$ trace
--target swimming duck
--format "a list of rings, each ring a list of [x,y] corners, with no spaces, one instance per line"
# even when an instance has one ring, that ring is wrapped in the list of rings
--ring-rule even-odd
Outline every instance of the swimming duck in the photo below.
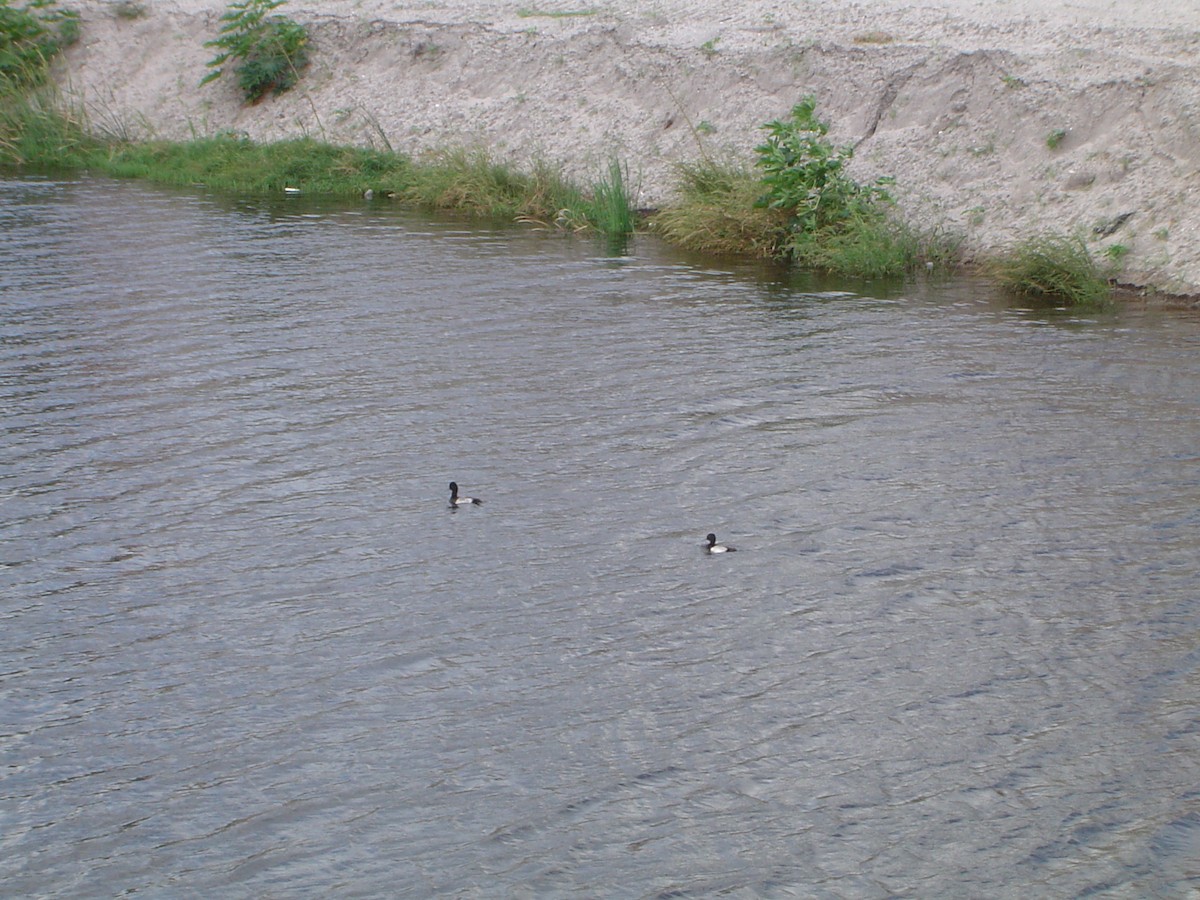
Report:
[[[705,547],[706,552],[713,553],[735,552],[737,548],[717,543],[716,537],[714,533],[709,533],[706,537],[707,543]]]
[[[458,493],[458,487],[457,483],[452,481],[449,485],[450,495],[450,505],[454,507],[472,505],[482,505],[482,500],[469,497],[460,497]]]

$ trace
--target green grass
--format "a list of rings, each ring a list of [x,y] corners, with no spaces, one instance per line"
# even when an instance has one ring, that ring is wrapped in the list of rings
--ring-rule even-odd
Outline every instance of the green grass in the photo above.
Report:
[[[591,201],[588,207],[588,217],[597,230],[612,237],[621,237],[634,233],[636,226],[636,214],[626,184],[626,174],[624,168],[618,160],[612,159],[609,165],[608,176],[594,183],[591,193]]]
[[[172,185],[203,185],[216,190],[247,194],[277,192],[289,189],[318,194],[360,196],[367,192],[424,208],[458,210],[473,216],[535,222],[573,231],[594,230],[615,237],[634,232],[637,218],[626,185],[626,169],[614,158],[606,173],[585,192],[567,181],[556,167],[543,160],[525,172],[496,160],[483,149],[453,148],[417,160],[391,151],[335,145],[305,137],[263,144],[235,135],[220,135],[183,142],[107,140],[91,135],[85,115],[65,107],[54,88],[26,89],[0,83],[0,165],[55,169],[89,170],[123,178],[139,178]]]
[[[1074,307],[1099,308],[1110,304],[1112,296],[1111,287],[1081,238],[1052,234],[1044,234],[1025,239],[986,264],[985,272],[996,280],[1002,288],[1012,294],[1037,301]]]
[[[562,221],[560,214],[565,209],[582,222],[583,197],[579,190],[565,181],[553,166],[541,161],[536,162],[530,171],[523,172],[495,160],[488,151],[478,148],[453,148],[432,154],[413,167],[411,183],[398,194],[404,200],[426,208],[462,210],[479,216],[545,222]]]
[[[115,177],[136,177],[177,185],[202,184],[215,189],[246,193],[280,191],[288,187],[314,193],[357,195],[369,188],[379,192],[403,189],[411,179],[411,163],[407,158],[385,152],[361,148],[341,147],[305,138],[262,144],[233,136],[219,136],[181,143],[149,142],[117,145],[93,155],[89,165]]]
[[[0,0],[0,89],[36,87],[45,83],[51,60],[62,48],[72,45],[78,38],[80,29],[79,14],[72,10],[60,9],[53,0],[30,0],[19,5],[9,0]]]
[[[89,135],[86,119],[81,111],[64,106],[58,93],[53,87],[46,86],[31,89],[0,80],[0,164],[15,165],[32,165],[47,168],[78,168],[83,166],[101,146],[101,142]]]
[[[764,191],[761,178],[743,167],[706,160],[700,163],[680,165],[677,200],[654,215],[650,221],[652,229],[674,244],[690,251],[725,256],[772,258],[778,257],[787,237],[787,215],[760,203]]]
[[[866,216],[847,221],[835,229],[799,233],[793,236],[789,246],[790,257],[797,266],[841,276],[872,279],[899,277],[920,270],[944,272],[953,271],[961,265],[961,237],[938,230],[922,232],[899,220],[883,216]]]

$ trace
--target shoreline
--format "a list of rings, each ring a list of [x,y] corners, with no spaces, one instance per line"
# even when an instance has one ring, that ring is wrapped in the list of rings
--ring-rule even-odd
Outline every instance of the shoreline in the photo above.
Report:
[[[525,6],[493,0],[454,0],[400,6],[376,0],[293,1],[281,10],[311,30],[311,64],[294,90],[247,107],[228,76],[200,88],[224,4],[202,0],[149,1],[138,18],[119,17],[107,0],[83,0],[81,38],[54,68],[60,88],[87,109],[94,128],[174,141],[232,131],[263,141],[301,136],[416,155],[453,146],[482,146],[516,166],[543,159],[583,182],[615,157],[629,167],[637,207],[660,206],[671,197],[677,165],[708,157],[749,162],[765,122],[784,116],[805,94],[813,94],[834,142],[856,147],[849,174],[862,183],[891,175],[899,212],[914,225],[962,233],[968,256],[979,257],[1041,232],[1083,233],[1094,255],[1122,254],[1121,283],[1174,295],[1200,295],[1200,9],[1180,11],[1164,0],[1139,7],[1135,24],[1110,0],[1002,0],[986,5],[966,0],[882,0],[832,5],[750,2],[730,11],[715,3],[639,5],[626,1],[583,6]]]

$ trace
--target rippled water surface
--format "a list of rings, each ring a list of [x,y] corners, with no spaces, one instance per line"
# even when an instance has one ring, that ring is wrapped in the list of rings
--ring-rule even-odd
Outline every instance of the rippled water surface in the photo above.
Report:
[[[0,878],[5,896],[614,896],[861,897],[1196,896],[1200,885],[1200,318],[1132,308],[1091,318],[1012,310],[972,282],[879,291],[818,291],[762,272],[688,261],[641,237],[618,257],[584,239],[432,221],[378,207],[239,202],[124,183],[8,179],[0,182]],[[446,486],[452,478],[484,505],[451,511]],[[740,551],[710,558],[700,548],[710,530]]]

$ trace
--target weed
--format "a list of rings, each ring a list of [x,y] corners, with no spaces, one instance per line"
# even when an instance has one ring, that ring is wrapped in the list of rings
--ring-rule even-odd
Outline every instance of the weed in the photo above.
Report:
[[[1002,82],[1008,89],[1020,89],[1026,87],[1027,83],[1022,79],[1016,76],[1010,74],[1006,74],[1000,77]]]
[[[1060,147],[1067,134],[1066,130],[1060,129],[1055,129],[1048,134],[1045,140],[1046,145],[1051,151],[1056,150]]]
[[[593,187],[588,219],[597,230],[610,237],[623,237],[633,233],[635,229],[635,212],[626,186],[627,172],[617,159],[613,158],[609,163],[608,176],[595,183]]]
[[[215,189],[246,193],[299,188],[305,191],[355,196],[369,186],[381,193],[403,189],[412,181],[412,165],[409,158],[378,150],[335,146],[308,138],[260,144],[238,136],[224,135],[182,143],[150,142],[114,147],[92,164],[97,168],[119,177],[144,177],[158,182],[184,185],[200,183]]]
[[[98,145],[97,141],[89,136],[86,118],[82,110],[65,106],[53,85],[31,88],[0,78],[0,163],[10,165],[35,165],[54,168],[71,168],[83,166]]]
[[[231,60],[239,61],[235,69],[238,82],[248,102],[258,101],[269,91],[278,94],[294,86],[307,62],[308,30],[285,16],[266,14],[284,4],[285,0],[238,0],[230,3],[220,20],[224,23],[217,38],[207,42],[203,46],[216,48],[221,52],[206,64],[214,70],[201,81],[203,85],[221,76],[223,65]]]
[[[1128,246],[1118,243],[1114,243],[1104,249],[1103,254],[1112,267],[1119,270],[1126,256],[1131,252]]]
[[[58,8],[54,0],[32,0],[18,7],[7,0],[0,0],[0,83],[13,85],[19,88],[32,87],[45,83],[50,60],[63,48],[75,42],[79,33],[79,17],[75,12]]]
[[[762,183],[766,190],[763,203],[787,214],[793,231],[800,232],[820,230],[857,217],[862,217],[876,212],[880,201],[890,201],[882,179],[872,186],[862,186],[848,177],[843,170],[853,155],[852,147],[835,147],[825,138],[829,126],[815,118],[815,100],[810,96],[794,107],[790,119],[772,121],[762,127],[768,133],[767,141],[755,148],[757,167],[763,171]]]
[[[717,129],[712,123],[706,120],[702,120],[695,126],[695,133],[699,135],[710,135],[716,133]]]
[[[853,42],[857,44],[875,44],[875,45],[892,43],[894,39],[890,34],[880,31],[871,31],[853,36]]]
[[[763,192],[762,181],[753,172],[737,166],[707,160],[701,163],[680,165],[679,170],[679,200],[653,216],[649,225],[668,241],[689,250],[717,255],[773,258],[780,255],[788,234],[786,213],[759,202]]]
[[[1067,306],[1096,307],[1107,305],[1111,298],[1111,289],[1082,239],[1054,234],[1044,234],[1024,240],[985,265],[985,270],[1008,292],[1032,299],[1063,304]]]
[[[961,263],[961,239],[940,231],[921,233],[904,223],[886,216],[868,215],[848,220],[836,229],[796,234],[791,239],[790,250],[793,261],[801,267],[820,270],[845,277],[876,278],[900,277],[923,266],[927,271],[950,271]]]
[[[567,184],[556,171],[544,162],[538,162],[530,173],[518,172],[494,160],[485,149],[455,148],[434,153],[414,169],[412,182],[400,195],[402,199],[429,208],[456,209],[483,216],[546,222],[554,221],[562,210],[576,211],[584,206],[581,192]]]
[[[680,168],[680,201],[654,216],[650,225],[668,240],[689,249],[709,253],[788,259],[804,267],[863,277],[903,275],[923,261],[933,266],[949,266],[957,262],[959,242],[937,234],[923,235],[888,216],[891,200],[886,188],[891,179],[880,179],[870,185],[860,185],[844,173],[853,148],[835,146],[826,138],[828,126],[815,117],[815,101],[810,96],[793,108],[790,118],[766,123],[767,140],[756,148],[759,177],[742,168],[706,162]]]
[[[710,58],[717,55],[719,51],[717,50],[716,45],[720,39],[720,35],[703,43],[699,48],[704,55]]]

